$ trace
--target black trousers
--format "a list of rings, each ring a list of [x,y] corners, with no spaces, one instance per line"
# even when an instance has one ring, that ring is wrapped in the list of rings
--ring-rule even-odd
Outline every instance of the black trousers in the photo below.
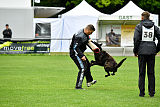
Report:
[[[74,62],[77,66],[79,70],[77,78],[76,87],[77,88],[82,87],[82,83],[85,75],[87,83],[93,81],[93,79],[91,75],[90,68],[90,64],[86,56],[86,61],[82,61],[81,58],[80,59],[77,55],[76,57],[73,51],[73,53],[71,52],[70,51],[70,56]]]
[[[139,89],[141,93],[145,93],[145,78],[146,70],[146,66],[147,64],[147,68],[148,84],[148,92],[151,94],[155,94],[155,69],[154,71],[155,63],[155,55],[138,55],[139,71]]]

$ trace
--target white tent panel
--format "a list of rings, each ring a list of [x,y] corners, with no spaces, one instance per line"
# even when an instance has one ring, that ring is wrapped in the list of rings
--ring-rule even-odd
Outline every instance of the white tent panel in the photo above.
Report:
[[[60,21],[55,22],[52,26],[52,28],[51,33],[52,31],[51,38],[51,44],[50,51],[53,52],[64,52],[69,49],[66,48],[68,48],[67,44],[66,46],[64,45],[66,41],[69,42],[68,40],[62,40],[63,30],[63,19],[58,20]],[[63,44],[64,46],[65,47],[62,46]]]
[[[80,4],[71,10],[63,14],[62,16],[80,16],[84,15],[89,16],[93,16],[106,15],[102,13],[97,10],[90,5],[84,0],[80,3]]]
[[[63,32],[63,19],[55,18],[35,18],[34,21],[34,32],[35,30],[35,24],[38,23],[50,23],[51,25],[51,44],[50,51],[53,52],[61,52],[62,50],[62,42],[64,45],[65,43],[64,41],[64,44],[62,38]]]
[[[107,15],[101,15],[100,17],[99,15],[99,20],[114,20],[115,21],[120,20],[118,21],[125,20],[133,20],[131,21],[137,20],[141,20],[141,16],[125,15],[113,15],[107,16],[109,15],[105,16]]]
[[[135,15],[138,16],[136,15],[140,16],[143,11],[144,13],[144,10],[143,10],[136,5],[131,1],[129,3],[122,8],[116,12],[111,15]]]
[[[26,8],[31,7],[31,0],[0,0],[0,7],[2,8],[6,7],[7,8]]]
[[[65,23],[64,23],[63,27],[64,25],[63,32],[63,36],[61,37],[66,38],[72,38],[73,34],[74,34],[80,30],[81,29],[85,28],[88,24],[92,24],[96,27],[97,22],[98,18],[97,17],[89,16],[68,16],[67,18],[67,16],[63,18]],[[96,30],[91,36],[91,38],[96,39]]]
[[[32,39],[34,38],[33,31],[33,8],[0,8],[0,38],[4,38],[3,37],[2,31],[5,29],[5,25],[8,24],[12,31],[12,39]]]

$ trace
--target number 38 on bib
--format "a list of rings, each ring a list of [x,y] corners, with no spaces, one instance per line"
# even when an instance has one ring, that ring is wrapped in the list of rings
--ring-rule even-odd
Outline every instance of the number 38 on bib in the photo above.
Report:
[[[153,41],[154,39],[154,26],[151,28],[147,28],[143,26],[142,27],[142,41]]]

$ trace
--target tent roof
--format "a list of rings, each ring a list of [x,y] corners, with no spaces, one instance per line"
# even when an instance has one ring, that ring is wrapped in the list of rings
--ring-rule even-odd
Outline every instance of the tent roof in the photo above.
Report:
[[[136,15],[140,16],[143,11],[144,13],[144,10],[143,10],[136,5],[131,1],[130,0],[128,4],[127,4],[122,8],[116,12],[111,15]]]
[[[102,13],[97,10],[90,5],[84,0],[81,2],[81,3],[71,10],[63,14],[62,16],[83,16],[81,15],[93,16],[106,15]]]
[[[117,15],[118,16],[136,16],[140,17],[139,20],[141,20],[141,15],[144,11],[131,1],[130,0],[128,4],[127,4],[122,8],[116,12],[110,15],[115,16]],[[155,25],[158,25],[158,15],[156,14],[150,14],[151,17],[149,18],[155,22]]]

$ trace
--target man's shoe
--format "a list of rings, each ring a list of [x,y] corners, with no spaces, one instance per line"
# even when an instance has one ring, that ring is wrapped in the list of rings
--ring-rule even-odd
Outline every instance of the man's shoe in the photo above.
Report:
[[[92,81],[88,83],[87,82],[87,87],[89,87],[97,82],[97,80],[94,80]]]
[[[140,97],[144,97],[145,94],[144,93],[140,93],[139,95]]]
[[[154,93],[153,95],[150,95],[150,97],[154,97]]]
[[[149,93],[150,97],[154,97],[154,94]]]

